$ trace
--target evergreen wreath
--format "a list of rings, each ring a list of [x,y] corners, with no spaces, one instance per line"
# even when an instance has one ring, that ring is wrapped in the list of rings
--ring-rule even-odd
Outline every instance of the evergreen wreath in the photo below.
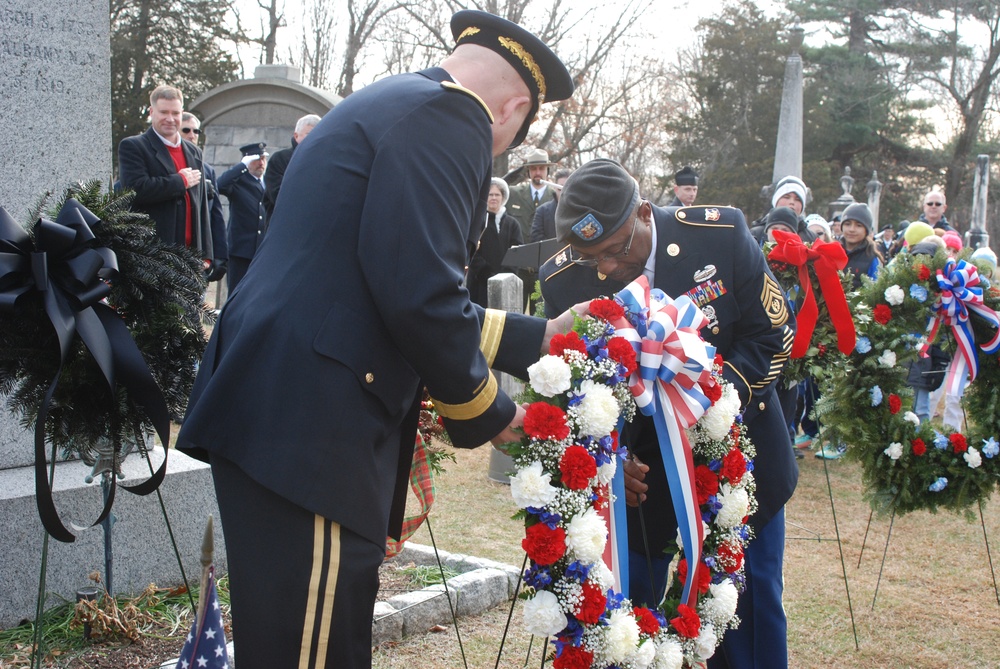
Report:
[[[32,245],[36,243],[33,223],[44,215],[55,221],[66,202],[73,198],[102,220],[91,228],[96,237],[93,246],[109,248],[117,256],[118,272],[106,300],[124,322],[164,396],[170,415],[182,415],[206,344],[206,334],[201,324],[212,317],[203,300],[206,285],[201,259],[187,248],[165,244],[156,237],[154,224],[147,215],[131,211],[132,193],[102,193],[99,180],[71,185],[51,208],[49,193],[39,198],[26,227]],[[142,450],[154,428],[146,414],[120,385],[113,399],[103,374],[79,337],[75,335],[51,402],[45,425],[47,440],[67,457],[77,456],[92,464],[98,456],[96,445],[110,443],[117,449],[135,447]],[[29,429],[38,417],[39,407],[60,366],[60,346],[38,290],[32,290],[9,302],[6,310],[0,308],[0,395],[6,399],[7,408],[20,415],[22,424]],[[14,273],[0,274],[0,298],[19,279]]]
[[[968,423],[967,431],[937,430],[931,422],[921,423],[914,413],[903,408],[912,405],[913,392],[907,384],[907,362],[916,360],[927,341],[928,325],[952,290],[938,279],[953,276],[956,270],[965,270],[971,292],[980,290],[985,308],[1000,311],[1000,292],[995,287],[983,289],[975,267],[964,260],[952,261],[942,249],[932,258],[902,253],[881,270],[875,281],[864,276],[860,290],[848,295],[858,335],[855,350],[824,380],[817,411],[822,427],[821,438],[848,445],[847,456],[861,463],[866,496],[874,510],[903,514],[911,511],[944,509],[967,512],[990,496],[1000,476],[1000,445],[1000,401],[995,389],[1000,385],[1000,359],[995,352],[980,348],[997,337],[996,326],[970,308],[968,312],[973,349],[978,356],[979,373],[965,390],[964,401]],[[936,341],[960,356],[950,326],[941,324]]]

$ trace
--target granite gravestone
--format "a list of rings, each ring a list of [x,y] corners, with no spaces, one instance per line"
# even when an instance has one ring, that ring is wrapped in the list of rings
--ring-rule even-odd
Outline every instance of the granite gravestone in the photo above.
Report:
[[[0,0],[0,116],[3,120],[5,145],[0,153],[0,203],[15,220],[25,224],[39,199],[46,191],[58,195],[70,182],[97,179],[109,185],[112,171],[109,2],[86,0],[69,4],[62,0]],[[0,598],[0,629],[34,617],[44,535],[34,499],[33,433],[22,429],[18,417],[6,412],[4,398],[0,395],[0,528],[0,553],[4,561],[4,596]],[[113,536],[115,590],[120,593],[141,592],[151,581],[166,587],[182,581],[156,497],[139,497],[121,492],[116,500]],[[198,577],[201,536],[208,513],[218,514],[208,467],[172,451],[168,476],[161,489],[188,576]],[[101,528],[82,531],[74,544],[49,543],[46,589],[49,605],[74,598],[76,590],[89,584],[88,573],[105,570],[104,539]],[[101,485],[84,483],[90,468],[78,461],[57,466],[53,497],[65,522],[85,523],[95,519],[101,508]],[[142,481],[149,473],[147,462],[133,455],[123,465],[126,483]],[[215,524],[218,567],[226,568],[220,522]],[[161,449],[153,458],[155,465],[163,457]]]

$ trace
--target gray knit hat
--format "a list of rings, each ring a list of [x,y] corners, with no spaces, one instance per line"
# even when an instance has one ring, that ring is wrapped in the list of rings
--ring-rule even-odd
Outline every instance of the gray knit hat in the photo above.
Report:
[[[626,172],[620,164],[610,159],[595,159],[585,164],[571,175],[563,187],[555,215],[557,237],[560,241],[578,247],[589,247],[600,243],[616,232],[630,217],[639,202],[639,190],[637,181]]]
[[[855,220],[862,224],[867,230],[870,235],[873,230],[873,220],[871,211],[867,204],[863,203],[853,203],[843,210],[841,217],[841,223],[850,220]]]

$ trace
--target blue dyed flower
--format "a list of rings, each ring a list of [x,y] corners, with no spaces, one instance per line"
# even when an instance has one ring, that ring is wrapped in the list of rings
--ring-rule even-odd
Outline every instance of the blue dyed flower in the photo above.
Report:
[[[866,354],[871,351],[872,345],[870,339],[866,337],[862,336],[857,339],[855,350],[861,354]]]
[[[523,580],[527,585],[536,589],[544,589],[551,585],[553,581],[551,574],[548,568],[536,564],[531,567],[525,572]]]
[[[574,561],[568,565],[565,572],[565,576],[578,582],[582,583],[586,581],[590,570],[589,566],[583,564],[578,561]]]
[[[928,292],[926,288],[917,284],[912,284],[909,290],[910,296],[917,301],[922,303],[926,301],[928,297]]]
[[[935,447],[939,450],[946,450],[949,445],[949,441],[947,437],[939,432],[935,431],[934,441],[933,442]]]
[[[992,436],[987,440],[983,440],[982,454],[988,458],[992,458],[996,456],[1000,453],[1000,445]]]
[[[877,384],[870,389],[871,401],[871,406],[879,406],[882,402],[883,398],[883,394],[881,389]]]
[[[940,477],[933,483],[929,487],[930,492],[941,492],[946,487],[948,483],[948,479],[944,477]]]

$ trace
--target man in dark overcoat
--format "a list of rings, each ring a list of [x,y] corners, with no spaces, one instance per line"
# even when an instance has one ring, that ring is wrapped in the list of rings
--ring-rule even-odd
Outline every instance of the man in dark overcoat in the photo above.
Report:
[[[499,387],[491,367],[523,375],[557,329],[567,327],[572,315],[555,322],[473,307],[462,276],[484,227],[493,158],[523,140],[541,102],[567,99],[574,87],[566,68],[538,38],[512,23],[484,12],[465,10],[451,17],[456,49],[436,68],[386,78],[352,94],[328,113],[296,151],[285,175],[271,226],[239,288],[224,307],[207,348],[179,438],[179,447],[211,461],[229,558],[234,635],[242,669],[261,667],[369,667],[372,614],[387,535],[399,537],[423,386],[427,388],[454,444],[461,448],[517,440],[524,413]]]
[[[218,182],[219,191],[229,199],[228,245],[230,258],[228,276],[228,289],[231,296],[246,273],[265,231],[265,209],[262,202],[264,195],[264,184],[262,179],[268,167],[268,156],[265,142],[257,142],[240,147],[242,158],[219,177]]]
[[[756,535],[745,550],[747,586],[739,601],[740,628],[728,631],[720,648],[708,662],[709,668],[782,667],[787,665],[786,621],[781,604],[784,533],[784,505],[796,487],[798,471],[775,391],[775,382],[790,354],[795,325],[780,289],[738,209],[710,206],[660,208],[640,199],[638,184],[617,162],[601,159],[586,164],[569,178],[561,195],[556,221],[560,240],[571,245],[578,265],[589,266],[616,281],[629,282],[645,274],[652,284],[674,298],[688,293],[710,320],[701,333],[725,359],[723,377],[735,386],[740,398],[744,422],[758,453],[754,464],[759,510],[750,520]],[[663,553],[673,542],[677,527],[653,421],[639,415],[625,430],[622,439],[636,459],[625,464],[631,504],[641,496],[647,535],[648,554],[645,549],[638,508],[628,508],[630,555],[630,593],[634,601],[656,606],[663,593],[670,558]],[[542,283],[545,304],[558,310],[566,299],[551,290],[562,284]],[[657,584],[649,584],[650,565]]]

